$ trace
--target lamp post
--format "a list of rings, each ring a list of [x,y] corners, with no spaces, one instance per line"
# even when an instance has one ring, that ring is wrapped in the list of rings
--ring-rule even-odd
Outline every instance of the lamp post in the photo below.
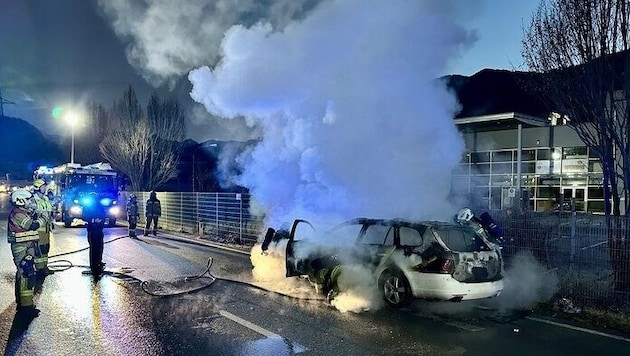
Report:
[[[77,114],[73,112],[70,112],[64,116],[65,120],[70,126],[71,128],[71,159],[69,163],[74,164],[75,139],[75,127],[78,122],[79,118]]]
[[[199,146],[193,151],[192,160],[192,192],[195,192],[196,182],[195,184],[196,179],[195,170],[195,156],[198,150],[205,147],[217,147],[217,143],[211,143],[213,144],[209,144],[205,145],[203,144]]]

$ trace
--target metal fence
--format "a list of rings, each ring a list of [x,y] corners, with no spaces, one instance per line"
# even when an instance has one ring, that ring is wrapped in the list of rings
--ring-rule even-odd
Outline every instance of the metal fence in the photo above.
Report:
[[[181,192],[157,192],[157,197],[161,201],[162,213],[158,223],[161,229],[210,237],[216,241],[250,245],[254,244],[263,229],[261,218],[251,215],[249,211],[250,203],[250,195],[239,193],[203,193]],[[133,192],[137,195],[140,217],[140,226],[145,223],[145,203],[149,196],[150,192]],[[128,195],[132,192],[123,192],[121,196],[126,203]]]
[[[628,220],[624,217],[612,217],[607,220],[606,216],[573,212],[555,213],[526,212],[522,213],[511,213],[504,211],[491,211],[490,213],[505,232],[506,242],[503,252],[508,267],[515,255],[523,252],[530,253],[539,262],[558,277],[560,296],[569,298],[582,305],[605,307],[615,306],[630,310],[630,242],[627,238],[628,230]]]
[[[558,277],[560,296],[567,297],[580,304],[601,307],[622,307],[630,310],[630,242],[628,238],[628,221],[623,217],[613,217],[608,220],[603,216],[570,212],[556,213],[524,212],[510,212],[506,210],[489,211],[505,233],[506,242],[502,250],[508,267],[518,253],[529,253],[539,262]],[[249,245],[253,245],[265,230],[261,217],[251,215],[249,211],[251,198],[249,194],[223,193],[157,192],[162,204],[162,215],[158,225],[163,229],[197,235],[216,241]],[[149,196],[149,192],[137,192],[142,223],[144,223],[144,204]],[[126,202],[128,192],[122,195]]]

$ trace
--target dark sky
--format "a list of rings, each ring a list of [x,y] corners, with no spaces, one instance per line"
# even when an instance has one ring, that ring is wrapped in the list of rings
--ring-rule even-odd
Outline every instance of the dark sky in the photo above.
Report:
[[[190,85],[184,71],[169,82],[156,88],[143,79],[141,69],[132,67],[125,52],[134,38],[116,35],[112,23],[95,0],[0,0],[0,88],[5,99],[14,103],[4,105],[5,115],[22,118],[34,124],[49,135],[63,135],[68,132],[63,123],[52,118],[51,112],[54,107],[77,108],[92,100],[108,106],[130,85],[134,88],[143,104],[154,90],[163,95],[172,95],[178,98],[182,106],[187,110],[189,137],[199,141],[215,138],[220,139],[243,139],[242,135],[234,134],[235,129],[226,128],[224,123],[219,124],[188,96]],[[236,130],[249,131],[238,122]]]
[[[2,1],[0,13],[0,80],[4,97],[16,105],[5,105],[5,114],[20,117],[34,123],[52,133],[60,129],[50,116],[50,110],[56,106],[70,107],[80,105],[90,98],[107,105],[129,85],[133,86],[141,96],[151,92],[151,88],[128,63],[122,46],[103,16],[99,15],[94,1],[76,0],[22,0],[18,1]]]

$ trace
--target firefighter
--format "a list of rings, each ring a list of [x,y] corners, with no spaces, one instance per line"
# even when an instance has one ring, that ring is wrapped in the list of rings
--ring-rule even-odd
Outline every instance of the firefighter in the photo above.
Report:
[[[39,248],[36,252],[35,264],[37,271],[37,277],[42,278],[55,272],[48,268],[48,256],[50,249],[50,242],[52,226],[53,226],[52,215],[53,206],[47,194],[47,183],[42,179],[36,179],[33,183],[34,191],[33,198],[35,210],[39,217],[45,220],[45,223],[40,225],[38,232],[39,234]]]
[[[107,214],[105,208],[100,203],[96,193],[90,193],[87,197],[87,199],[92,200],[92,203],[85,207],[83,213],[83,220],[87,221],[87,238],[89,246],[89,261],[91,274],[97,279],[103,273],[105,264],[102,261],[104,245],[104,231],[103,231]]]
[[[146,203],[145,212],[146,220],[146,224],[144,232],[144,236],[148,236],[152,224],[153,222],[153,227],[152,232],[155,237],[157,232],[158,226],[158,220],[161,215],[161,205],[160,201],[157,197],[155,191],[151,191],[150,196]]]
[[[129,199],[126,205],[127,216],[127,220],[129,224],[128,233],[130,238],[136,238],[136,232],[137,224],[139,216],[137,200],[137,196],[133,193],[129,195]]]
[[[17,268],[15,280],[15,295],[18,315],[28,318],[33,318],[39,316],[39,310],[35,306],[33,300],[34,289],[36,281],[36,276],[35,255],[38,248],[39,235],[38,231],[41,225],[47,224],[47,220],[43,217],[38,217],[37,213],[29,208],[29,204],[31,204],[32,194],[28,191],[24,189],[18,189],[11,194],[11,201],[14,207],[9,214],[7,232],[7,239],[10,244],[14,262]]]
[[[459,223],[459,224],[471,226],[477,234],[484,236],[492,243],[496,246],[500,248],[503,241],[503,232],[496,224],[487,212],[483,213],[480,218],[474,215],[471,209],[467,208],[462,208],[455,217],[455,221]]]

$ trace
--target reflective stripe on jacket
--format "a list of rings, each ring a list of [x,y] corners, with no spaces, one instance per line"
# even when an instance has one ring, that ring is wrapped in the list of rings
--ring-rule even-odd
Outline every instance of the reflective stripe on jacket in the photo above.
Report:
[[[45,195],[39,192],[34,192],[34,200],[36,204],[36,211],[40,217],[45,218],[47,223],[40,225],[39,231],[47,232],[51,230],[49,224],[51,220],[52,213],[53,207],[47,195]]]
[[[8,243],[16,243],[30,241],[37,241],[39,237],[38,231],[29,229],[33,221],[29,212],[22,207],[17,207],[12,209],[8,218],[7,237]]]
[[[159,200],[152,200],[148,199],[146,203],[145,216],[148,217],[157,217],[161,216],[161,204]]]

